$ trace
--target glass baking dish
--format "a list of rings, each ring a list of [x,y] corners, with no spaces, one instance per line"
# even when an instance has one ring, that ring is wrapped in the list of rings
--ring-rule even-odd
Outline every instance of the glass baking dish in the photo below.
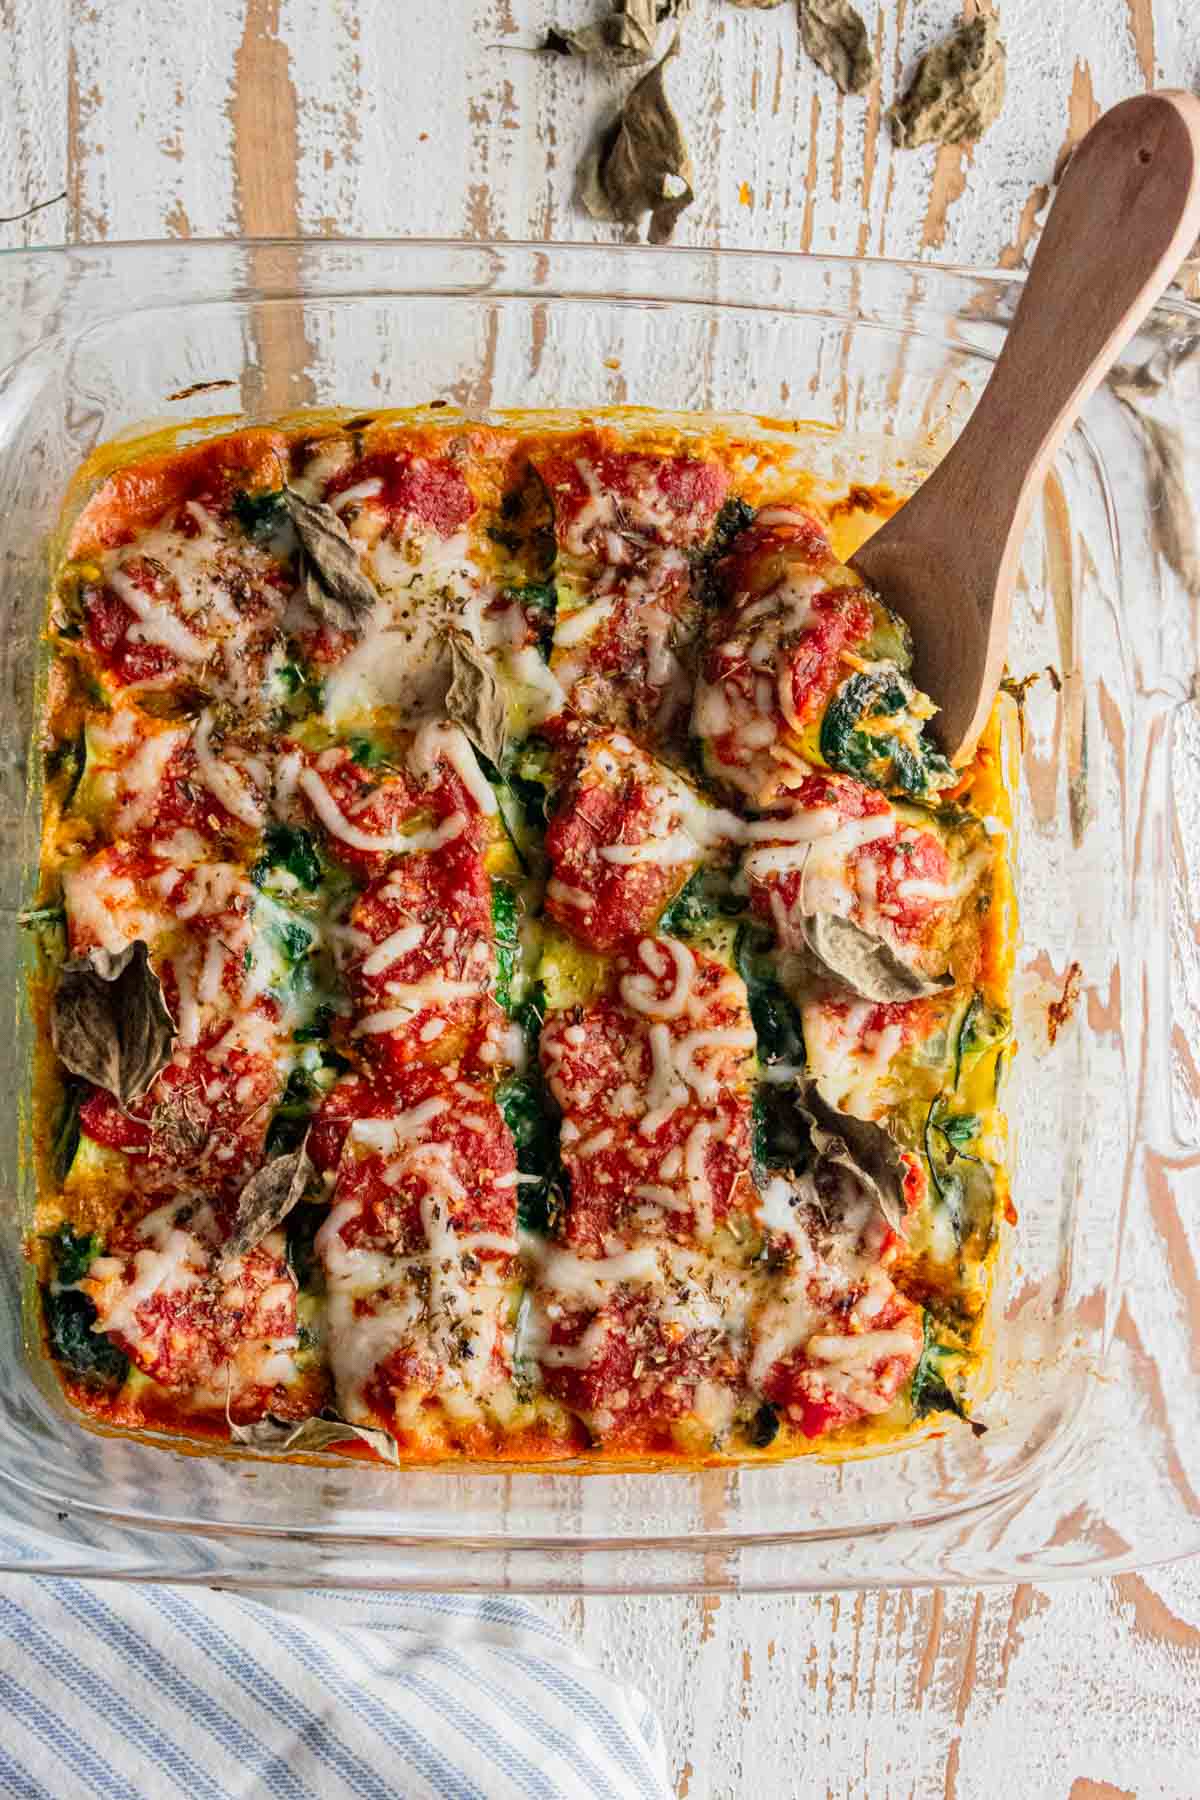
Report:
[[[173,419],[262,420],[303,405],[371,408],[445,402],[474,416],[509,406],[624,406],[789,420],[799,456],[836,486],[882,479],[910,489],[961,425],[999,350],[1020,289],[1017,277],[850,259],[600,246],[265,242],[137,245],[10,254],[0,261],[0,530],[3,552],[2,890],[4,970],[15,1013],[0,1045],[6,1089],[0,1229],[0,1568],[227,1583],[583,1591],[756,1590],[1033,1578],[1142,1563],[1200,1548],[1200,1094],[1195,880],[1186,853],[1200,847],[1200,731],[1192,705],[1200,556],[1185,502],[1200,381],[1186,355],[1200,340],[1200,308],[1160,307],[1061,452],[1025,543],[1010,658],[1014,676],[1051,669],[1027,694],[1018,801],[1017,1059],[1009,1090],[1018,1214],[998,1303],[986,1437],[953,1426],[878,1460],[658,1474],[399,1472],[331,1459],[304,1468],[245,1453],[216,1457],[84,1428],[38,1351],[33,1293],[20,1248],[32,1198],[27,1146],[31,1028],[17,912],[32,890],[40,806],[38,760],[31,753],[50,536],[70,474],[99,442]],[[1077,962],[1082,985],[1074,1017],[1051,1044],[1047,1010]]]

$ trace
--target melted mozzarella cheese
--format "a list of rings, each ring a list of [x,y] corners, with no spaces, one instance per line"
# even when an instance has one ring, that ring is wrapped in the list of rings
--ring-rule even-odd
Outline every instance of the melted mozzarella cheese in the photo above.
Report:
[[[685,831],[677,831],[664,838],[633,844],[619,844],[600,846],[599,853],[601,858],[620,867],[650,864],[666,866],[691,862],[697,857],[697,845]]]
[[[444,758],[454,770],[480,813],[490,815],[497,813],[497,800],[494,792],[479,766],[474,750],[461,727],[448,722],[428,721],[418,730],[409,754],[409,764],[415,774],[434,780],[439,759]]]
[[[214,756],[209,744],[214,715],[207,709],[198,721],[191,741],[201,781],[232,816],[255,831],[261,828],[265,819],[265,810],[260,800],[247,783],[240,768],[229,756]]]
[[[63,901],[69,924],[72,947],[79,950],[95,945],[115,954],[139,938],[152,946],[169,924],[169,915],[147,903],[132,878],[113,869],[107,854],[103,852],[74,868],[66,867],[62,875]]]
[[[137,1249],[132,1259],[132,1274],[124,1281],[126,1265],[119,1258],[98,1258],[91,1264],[89,1289],[97,1306],[97,1327],[132,1339],[140,1332],[136,1314],[142,1306],[159,1295],[178,1294],[197,1287],[208,1272],[208,1252],[191,1232],[172,1227],[158,1244]]]
[[[616,518],[616,500],[611,491],[605,489],[597,473],[589,461],[581,457],[575,459],[575,468],[587,491],[587,498],[567,524],[563,539],[565,546],[572,554],[580,556],[587,554],[589,535],[597,529],[603,529]]]
[[[533,1264],[540,1282],[547,1290],[572,1301],[602,1305],[615,1285],[622,1282],[653,1283],[658,1276],[658,1262],[654,1248],[645,1246],[597,1258],[583,1258],[531,1234],[521,1234],[520,1246],[526,1261]]]
[[[865,1377],[881,1362],[888,1358],[911,1354],[914,1342],[913,1332],[893,1331],[864,1332],[847,1335],[814,1335],[806,1342],[807,1355],[818,1361],[836,1365]]]
[[[753,1029],[730,1028],[694,1031],[674,1041],[672,1046],[673,1066],[679,1077],[702,1103],[712,1104],[725,1089],[725,1058],[710,1059],[703,1053],[716,1049],[750,1052],[756,1048],[757,1040]]]
[[[556,625],[554,635],[555,650],[566,650],[573,649],[597,634],[615,610],[618,598],[613,594],[607,594],[560,616]]]
[[[355,848],[365,851],[400,853],[435,850],[460,835],[467,822],[462,814],[455,813],[436,828],[408,833],[398,832],[369,833],[358,828],[345,817],[315,769],[306,767],[298,777],[298,784],[309,800],[320,821],[333,836]]]
[[[176,750],[187,740],[187,730],[181,727],[151,731],[120,770],[119,781],[121,804],[114,821],[115,833],[125,835],[154,820],[157,808],[158,792],[166,768]]]
[[[185,509],[199,530],[194,536],[186,536],[172,524],[160,524],[104,558],[107,583],[135,614],[135,624],[129,629],[129,639],[160,645],[185,662],[203,662],[210,654],[215,636],[228,636],[241,624],[240,615],[221,582],[219,562],[227,541],[217,521],[198,503],[188,502]],[[124,566],[132,560],[144,560],[164,571],[174,586],[178,611],[166,600],[155,599],[140,588]],[[198,621],[200,632],[195,631],[191,621]]]
[[[711,1235],[713,1227],[714,1199],[706,1161],[708,1148],[712,1133],[712,1124],[703,1118],[693,1128],[686,1142],[684,1160],[684,1171],[688,1194],[695,1217],[697,1234],[702,1240]]]
[[[499,665],[506,676],[510,690],[510,709],[513,714],[512,723],[517,735],[525,735],[561,712],[566,704],[566,696],[561,682],[543,658],[535,645],[527,645],[518,649],[502,652]]]
[[[894,1021],[866,1039],[863,1034],[863,1021],[872,1009],[869,1002],[858,1003],[844,1013],[833,1010],[818,1000],[803,1005],[802,1018],[808,1067],[826,1103],[857,1118],[868,1120],[878,1117],[884,1109],[893,1064],[903,1045],[903,1027]]]
[[[417,922],[399,928],[378,944],[362,962],[362,973],[369,977],[381,974],[395,961],[419,947],[425,939],[425,927]]]
[[[355,484],[341,491],[328,503],[333,511],[339,514],[349,506],[357,504],[364,500],[375,498],[382,490],[382,480],[378,477],[373,477]]]
[[[480,997],[486,990],[486,980],[454,980],[435,972],[414,983],[392,983],[387,986],[388,996],[395,1001],[393,1005],[360,1018],[354,1027],[355,1035],[371,1035],[401,1029],[410,1022],[415,1013],[430,1005]]]
[[[653,1137],[671,1115],[689,1102],[688,1088],[676,1068],[673,1041],[667,1024],[659,1022],[650,1026],[647,1034],[652,1060],[651,1076],[645,1094],[646,1111],[638,1127],[640,1136]]]
[[[335,729],[386,706],[401,726],[442,706],[450,674],[443,639],[433,628],[432,608],[427,608],[428,631],[399,629],[388,625],[368,626],[361,639],[326,678],[323,691],[323,716],[328,725]]]
[[[448,612],[475,640],[478,599],[469,562],[466,532],[444,539],[431,532],[414,537],[381,538],[365,559],[383,593],[360,640],[325,680],[322,709],[327,724],[336,728],[385,706],[399,726],[410,725],[442,710],[450,677],[445,635]]]
[[[116,567],[108,575],[108,585],[135,615],[135,624],[130,627],[128,635],[133,640],[154,644],[167,649],[180,660],[197,663],[205,661],[210,653],[211,645],[194,634],[177,614],[163,601],[153,599],[131,578]]]
[[[656,1020],[674,1019],[682,1014],[692,996],[696,967],[694,955],[684,943],[671,937],[656,940],[644,939],[639,943],[638,954],[649,973],[635,972],[622,976],[620,984],[621,998],[632,1010]],[[664,966],[654,961],[664,950],[674,963],[674,983],[666,996],[659,996],[657,977]]]
[[[386,1176],[391,1184],[414,1178],[421,1186],[420,1211],[426,1246],[417,1256],[399,1256],[342,1241],[342,1230],[361,1210],[356,1196],[335,1202],[315,1239],[329,1289],[329,1341],[339,1405],[347,1417],[364,1416],[364,1391],[375,1369],[391,1354],[407,1346],[435,1368],[438,1396],[446,1409],[464,1420],[477,1416],[481,1402],[499,1398],[503,1380],[494,1363],[507,1301],[507,1267],[475,1260],[484,1253],[508,1257],[516,1253],[516,1238],[497,1232],[458,1233],[453,1226],[450,1204],[467,1196],[451,1165],[451,1146],[429,1138],[429,1126],[450,1109],[445,1097],[435,1096],[404,1113],[383,1119],[357,1121],[351,1129],[349,1155],[364,1147],[393,1157]],[[412,1410],[420,1395],[394,1395],[398,1419]]]
[[[358,1120],[351,1126],[349,1136],[352,1142],[384,1154],[393,1154],[402,1143],[420,1140],[428,1123],[447,1112],[450,1102],[435,1095],[410,1110],[382,1118]]]

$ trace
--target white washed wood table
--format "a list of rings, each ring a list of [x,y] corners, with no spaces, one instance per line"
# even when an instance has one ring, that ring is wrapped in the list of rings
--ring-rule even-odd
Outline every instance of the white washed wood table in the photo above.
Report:
[[[526,52],[551,22],[575,24],[597,11],[583,0],[207,0],[0,0],[0,216],[35,212],[0,226],[0,246],[172,236],[335,234],[594,239],[622,235],[578,212],[571,201],[578,154],[627,81]],[[963,1800],[1200,1796],[1200,1561],[1105,1581],[924,1593],[545,1602],[594,1657],[641,1684],[661,1712],[679,1796],[956,1796]],[[882,112],[914,55],[961,16],[953,0],[860,0],[879,54],[882,92],[846,100],[799,54],[794,9],[741,13],[721,0],[697,0],[687,47],[668,83],[696,161],[698,198],[677,229],[678,242],[911,256],[981,265],[1020,263],[1060,157],[1104,106],[1153,84],[1200,87],[1200,11],[1195,0],[1010,0],[999,6],[1009,53],[1009,98],[1001,119],[975,148],[894,152]]]

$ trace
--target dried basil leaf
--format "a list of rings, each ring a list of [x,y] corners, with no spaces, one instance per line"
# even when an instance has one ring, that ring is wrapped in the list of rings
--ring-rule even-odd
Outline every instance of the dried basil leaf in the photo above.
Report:
[[[999,115],[1005,96],[1006,54],[994,15],[982,13],[921,56],[906,93],[888,110],[893,138],[900,148],[915,148],[928,143],[955,144],[978,140]]]
[[[680,213],[694,200],[692,165],[679,123],[665,95],[664,66],[680,50],[678,33],[664,56],[635,86],[619,116],[583,164],[580,181],[580,198],[591,216],[635,226],[649,212],[649,242],[656,244],[669,241]]]
[[[307,1132],[297,1149],[271,1158],[244,1185],[239,1195],[233,1231],[222,1253],[225,1260],[243,1256],[284,1220],[302,1197],[315,1166],[307,1154]]]
[[[1153,542],[1192,598],[1200,597],[1200,538],[1197,533],[1193,483],[1187,470],[1191,454],[1186,434],[1178,428],[1157,423],[1143,413],[1139,418],[1152,497],[1151,514]]]
[[[571,30],[550,28],[541,47],[562,55],[602,55],[618,66],[631,67],[652,60],[659,26],[667,20],[682,19],[690,9],[693,0],[613,0],[612,11],[593,25]],[[773,5],[781,0],[768,0]]]
[[[507,705],[491,660],[463,631],[452,628],[448,634],[452,674],[445,702],[446,717],[461,728],[474,747],[497,767],[501,765],[507,743]]]
[[[356,1437],[373,1449],[384,1460],[399,1466],[399,1448],[392,1434],[381,1428],[364,1426],[328,1415],[305,1420],[289,1440],[288,1448],[315,1451],[345,1440],[350,1436]]]
[[[113,1094],[124,1108],[142,1098],[171,1057],[177,1032],[144,941],[137,940],[116,954],[97,947],[63,965],[54,997],[51,1018],[51,1038],[55,1053],[68,1070]]]
[[[845,1170],[869,1194],[892,1229],[899,1231],[905,1216],[904,1185],[905,1167],[899,1147],[886,1129],[876,1123],[841,1114],[827,1104],[813,1083],[805,1081],[799,1087],[795,1103],[808,1128],[818,1162]]]
[[[297,1421],[280,1421],[268,1415],[261,1420],[242,1425],[229,1421],[230,1437],[235,1442],[259,1449],[282,1449],[297,1427]]]
[[[1192,598],[1200,597],[1200,541],[1192,497],[1195,488],[1194,453],[1178,421],[1185,416],[1186,401],[1174,389],[1177,370],[1195,364],[1200,352],[1200,337],[1192,336],[1155,354],[1141,369],[1115,368],[1110,384],[1116,397],[1131,413],[1142,434],[1144,454],[1152,496],[1152,532],[1154,544]]]
[[[399,1466],[399,1452],[395,1437],[381,1428],[362,1426],[341,1419],[327,1411],[324,1415],[311,1417],[299,1422],[278,1420],[269,1415],[261,1421],[246,1425],[229,1424],[233,1441],[258,1448],[280,1451],[303,1450],[316,1452],[356,1436],[368,1445],[384,1460]]]
[[[806,52],[821,69],[832,78],[843,93],[858,94],[867,88],[879,72],[864,20],[849,0],[800,0],[799,18],[801,38]]]
[[[882,939],[858,927],[852,921],[835,914],[820,912],[802,916],[801,929],[810,959],[822,974],[828,975],[860,997],[879,1003],[902,1002],[934,994],[954,984],[949,973],[928,980],[915,971]]]
[[[309,501],[285,483],[282,491],[284,503],[298,536],[302,554],[302,570],[306,599],[312,608],[342,630],[360,630],[363,619],[373,611],[377,598],[377,591],[362,566],[345,524],[328,504]]]
[[[598,22],[575,30],[550,29],[544,46],[561,54],[590,55],[605,55],[620,66],[633,66],[652,59],[659,23],[656,0],[616,0],[613,10]]]

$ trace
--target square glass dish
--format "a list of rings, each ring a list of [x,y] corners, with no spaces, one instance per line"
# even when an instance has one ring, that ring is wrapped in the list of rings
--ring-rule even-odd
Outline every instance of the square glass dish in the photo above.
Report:
[[[1015,277],[881,262],[634,247],[317,242],[130,245],[12,254],[0,260],[0,505],[3,695],[0,753],[4,973],[15,1012],[0,1044],[5,1092],[0,1190],[0,1568],[215,1583],[612,1591],[753,1590],[1033,1578],[1144,1563],[1200,1548],[1200,1101],[1195,881],[1186,854],[1200,846],[1194,597],[1200,592],[1200,537],[1186,499],[1198,439],[1200,308],[1161,306],[1061,451],[1025,543],[1009,665],[1015,678],[1047,670],[1026,695],[1017,802],[1020,933],[1014,1014],[1020,1049],[1008,1090],[1017,1214],[995,1303],[992,1390],[976,1409],[990,1429],[980,1439],[950,1423],[880,1459],[657,1474],[401,1472],[336,1459],[301,1467],[245,1451],[215,1456],[84,1428],[43,1359],[22,1242],[34,1200],[28,1142],[32,1027],[18,911],[34,888],[41,801],[34,737],[51,532],[71,473],[98,443],[180,418],[259,422],[300,406],[405,407],[441,400],[475,417],[506,406],[623,406],[789,422],[800,460],[839,485],[884,479],[907,491],[952,438],[989,373],[1020,291]],[[1051,1010],[1078,965],[1079,1003],[1055,1035]]]

